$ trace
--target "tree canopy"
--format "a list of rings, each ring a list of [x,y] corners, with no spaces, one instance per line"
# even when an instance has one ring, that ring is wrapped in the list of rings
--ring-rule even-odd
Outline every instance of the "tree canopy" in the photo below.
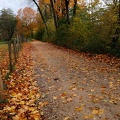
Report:
[[[16,28],[17,21],[15,15],[14,15],[12,10],[8,8],[9,9],[2,9],[0,12],[0,35],[1,39],[8,40],[6,41],[11,40],[11,38],[12,38]]]
[[[33,30],[37,25],[37,20],[36,22],[37,17],[37,13],[32,8],[28,7],[26,7],[26,8],[18,10],[18,12],[17,17],[16,17],[18,22],[17,25],[17,34],[19,34],[19,35],[24,37],[27,38],[32,37],[33,31]]]
[[[43,41],[49,41],[55,43],[55,44],[82,51],[97,53],[111,53],[120,56],[120,49],[119,51],[120,45],[120,16],[120,1],[118,0],[105,1],[103,0],[103,2],[100,0],[89,0],[91,1],[87,2],[84,0],[61,0],[63,1],[57,0],[48,0],[38,1],[34,0],[32,1],[36,4],[40,11],[41,18],[45,24],[46,28],[47,26],[47,32],[52,36],[48,37],[46,35],[46,31],[43,36]]]

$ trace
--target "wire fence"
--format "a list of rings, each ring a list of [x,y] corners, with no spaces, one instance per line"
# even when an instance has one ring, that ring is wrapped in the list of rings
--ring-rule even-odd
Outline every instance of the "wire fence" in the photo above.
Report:
[[[9,68],[10,72],[13,72],[13,70],[15,63],[16,63],[19,56],[19,52],[21,48],[21,40],[19,39],[14,39],[8,42],[9,59]]]

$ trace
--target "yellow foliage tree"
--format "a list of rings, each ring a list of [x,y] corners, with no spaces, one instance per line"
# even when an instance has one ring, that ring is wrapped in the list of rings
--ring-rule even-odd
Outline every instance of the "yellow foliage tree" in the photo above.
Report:
[[[32,36],[31,35],[33,34],[33,29],[38,26],[37,25],[36,19],[37,13],[32,8],[28,7],[26,7],[26,8],[18,10],[17,19],[18,20],[17,27],[17,33],[20,35],[26,37],[24,38],[28,38]]]

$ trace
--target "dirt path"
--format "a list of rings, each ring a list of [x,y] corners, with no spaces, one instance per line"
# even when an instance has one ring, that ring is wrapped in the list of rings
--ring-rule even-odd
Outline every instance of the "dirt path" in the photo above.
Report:
[[[48,103],[47,105],[42,108],[42,112],[44,115],[43,119],[46,120],[120,120],[120,98],[119,94],[120,90],[120,69],[115,68],[110,66],[105,63],[99,62],[92,60],[91,61],[87,59],[83,56],[78,54],[75,54],[74,52],[57,47],[48,43],[44,43],[36,41],[32,43],[34,47],[34,52],[33,50],[32,54],[34,58],[35,70],[35,75],[42,94],[40,100],[42,102]]]

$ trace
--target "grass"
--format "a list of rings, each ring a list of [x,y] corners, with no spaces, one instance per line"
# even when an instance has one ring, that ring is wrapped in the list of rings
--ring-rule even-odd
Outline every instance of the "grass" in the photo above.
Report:
[[[3,48],[7,48],[7,43],[5,42],[0,42],[0,49]]]
[[[3,58],[4,58],[6,53],[7,53],[8,49],[8,47],[6,43],[4,42],[0,42],[0,62],[1,62]]]
[[[5,42],[1,41],[0,44],[0,69],[7,69],[8,71],[9,67],[9,55],[8,46],[7,42]],[[11,53],[12,61],[13,69],[15,69],[14,65],[15,63],[14,54],[13,43],[11,46]]]

